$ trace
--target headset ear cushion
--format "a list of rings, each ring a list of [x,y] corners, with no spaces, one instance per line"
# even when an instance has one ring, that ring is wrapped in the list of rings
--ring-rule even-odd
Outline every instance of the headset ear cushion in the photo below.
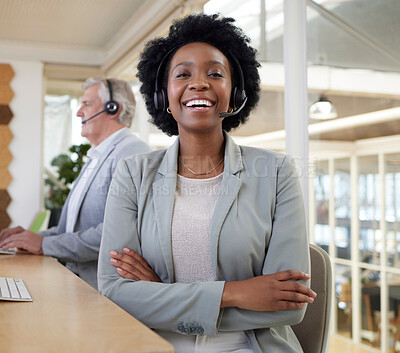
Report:
[[[119,104],[115,101],[108,101],[105,105],[105,110],[109,115],[113,115],[117,114],[117,113],[119,109]]]
[[[233,109],[236,110],[241,104],[240,105],[241,99],[241,94],[240,90],[236,87],[235,86],[233,93]]]
[[[154,105],[156,110],[160,110],[160,103],[162,99],[160,96],[160,93],[157,91],[155,91],[154,94]]]
[[[154,93],[154,105],[156,110],[160,110],[164,111],[167,109],[168,105],[168,98],[165,90],[163,89],[162,88],[160,92],[156,91]]]
[[[161,89],[162,103],[162,110],[165,111],[167,110],[165,109],[167,109],[169,105],[167,93],[165,89]]]

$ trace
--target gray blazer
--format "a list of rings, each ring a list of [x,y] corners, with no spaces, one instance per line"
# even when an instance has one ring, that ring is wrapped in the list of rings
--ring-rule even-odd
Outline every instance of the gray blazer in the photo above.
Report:
[[[301,346],[289,325],[302,321],[306,309],[268,312],[259,312],[234,308],[219,309],[225,281],[241,280],[285,270],[292,269],[308,272],[310,268],[307,232],[302,195],[297,175],[291,158],[275,152],[236,145],[231,137],[225,133],[225,165],[220,195],[212,218],[210,238],[212,264],[217,278],[216,282],[175,283],[171,241],[171,223],[176,185],[179,139],[168,149],[128,158],[119,162],[109,190],[99,257],[99,290],[112,300],[152,329],[166,330],[187,334],[200,334],[213,335],[219,332],[245,330],[255,352],[292,353],[302,352]],[[123,247],[131,248],[142,255],[164,283],[128,280],[121,277],[110,263],[109,251],[113,250],[122,251]]]
[[[49,255],[58,258],[61,262],[65,263],[68,268],[78,275],[92,286],[97,289],[97,265],[103,222],[106,199],[110,183],[115,169],[118,162],[121,158],[125,158],[133,154],[151,151],[148,145],[133,135],[129,130],[125,130],[118,135],[111,148],[105,153],[103,153],[96,167],[96,170],[92,172],[86,186],[85,191],[80,197],[78,207],[79,211],[75,221],[74,232],[70,233],[66,233],[67,208],[68,210],[69,196],[62,210],[59,225],[38,233],[44,237],[42,246],[44,255]],[[82,176],[87,166],[85,165],[78,177],[77,180]]]

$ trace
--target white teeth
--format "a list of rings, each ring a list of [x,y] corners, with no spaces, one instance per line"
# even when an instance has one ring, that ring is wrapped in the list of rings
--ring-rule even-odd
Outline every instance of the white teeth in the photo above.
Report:
[[[189,107],[196,106],[208,106],[208,107],[212,106],[212,103],[210,101],[206,100],[194,100],[187,102],[185,105]]]

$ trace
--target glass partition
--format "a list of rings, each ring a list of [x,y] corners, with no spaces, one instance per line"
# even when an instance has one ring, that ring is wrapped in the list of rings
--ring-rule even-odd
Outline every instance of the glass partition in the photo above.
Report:
[[[350,158],[336,159],[334,164],[335,168],[334,177],[335,213],[335,225],[334,234],[336,254],[338,258],[346,259],[350,260],[351,256],[351,189],[350,166]]]
[[[380,279],[380,272],[371,270],[366,268],[361,268],[361,272],[360,276],[361,280],[361,330],[360,335],[363,343],[367,344],[374,347],[380,347],[380,338],[378,334],[378,330],[380,327],[381,294]]]
[[[351,270],[350,266],[342,265],[335,265],[335,283],[336,295],[337,325],[336,327],[337,333],[346,337],[351,338],[352,336],[352,290],[351,285],[352,281],[351,274]]]
[[[386,230],[386,241],[387,265],[393,267],[400,268],[400,153],[393,154],[387,154],[385,157],[385,211]]]
[[[327,252],[329,253],[329,249],[331,234],[330,236],[329,215],[330,184],[329,165],[328,161],[319,161],[317,164],[314,180],[315,208],[315,218],[316,222],[314,226],[314,242],[321,247]]]
[[[379,264],[382,247],[382,236],[380,228],[381,212],[381,206],[380,201],[381,189],[379,172],[378,167],[378,156],[363,156],[358,158],[358,167],[359,171],[358,180],[359,219],[360,224],[359,243],[360,261],[372,264]]]

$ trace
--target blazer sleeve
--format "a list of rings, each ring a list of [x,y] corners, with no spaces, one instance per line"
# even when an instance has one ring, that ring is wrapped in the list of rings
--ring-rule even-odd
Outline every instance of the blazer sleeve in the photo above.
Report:
[[[272,229],[263,267],[263,275],[271,274],[285,270],[299,270],[310,274],[310,268],[309,249],[303,198],[298,176],[295,169],[294,161],[289,157],[285,157],[277,170],[277,182],[275,210],[273,220]],[[219,331],[233,331],[266,328],[276,326],[298,324],[303,318],[307,306],[300,309],[292,310],[258,312],[234,308],[225,308],[221,313]],[[309,285],[309,281],[302,281],[301,283]]]
[[[102,239],[99,256],[98,283],[100,292],[109,298],[147,326],[151,328],[189,334],[204,334],[211,335],[216,333],[217,321],[219,317],[220,305],[224,283],[223,281],[185,284],[181,283],[160,283],[144,281],[136,281],[125,279],[118,274],[114,266],[110,265],[110,250],[122,251],[122,248],[128,246],[142,255],[140,236],[138,232],[138,218],[137,195],[140,189],[135,186],[132,177],[125,161],[121,160],[118,165],[110,186],[106,207]],[[164,255],[160,253],[160,258]]]
[[[38,232],[38,234],[44,237],[49,236],[57,235],[57,229],[58,227],[56,226],[54,226],[50,228],[49,229]]]
[[[67,262],[83,262],[96,261],[98,258],[103,224],[101,221],[97,226],[91,227],[82,231],[72,232],[68,232],[60,234],[54,234],[54,236],[45,236],[42,245],[43,252],[45,255],[52,256]]]

